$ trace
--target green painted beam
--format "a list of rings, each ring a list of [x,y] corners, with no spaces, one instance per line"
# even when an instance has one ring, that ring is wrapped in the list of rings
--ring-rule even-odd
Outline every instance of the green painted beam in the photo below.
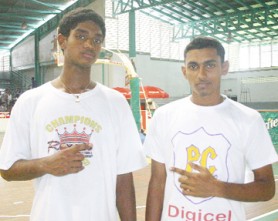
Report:
[[[224,8],[223,10],[221,6],[218,10],[222,12],[224,14],[229,13],[233,13],[228,11],[232,11],[234,12],[238,11],[238,9],[233,7],[234,6],[231,6],[228,2],[220,0],[219,0],[215,3],[223,6],[224,6],[228,8],[229,8],[229,9],[225,11]]]
[[[141,122],[140,105],[140,80],[138,77],[134,77],[130,79],[130,86],[132,97],[131,95],[130,103],[132,111],[137,127],[138,130],[140,130],[141,126]]]
[[[250,5],[246,4],[246,0],[245,2],[240,0],[233,0],[238,3],[244,7],[250,10],[252,10],[252,7]]]
[[[173,15],[163,11],[156,8],[155,8],[150,9],[160,14],[165,15],[166,18],[170,18],[174,20],[180,22],[184,22]],[[170,23],[172,22],[168,20],[170,19],[164,19],[164,21],[162,17],[159,17],[152,15],[154,17],[157,19],[161,20],[170,24],[173,25],[173,23]],[[152,14],[153,13],[146,13],[151,15]],[[145,13],[144,10],[143,13]]]
[[[29,9],[22,7],[17,7],[13,6],[11,7],[5,6],[1,6],[1,9],[12,11],[14,13],[21,13],[21,14],[25,13],[40,14],[44,15],[45,14],[57,14],[61,12],[60,10],[51,10],[47,11],[45,10]]]
[[[58,14],[48,21],[36,29],[38,29],[40,39],[41,39],[46,35],[55,29],[58,25],[60,20],[65,13],[79,7],[84,7],[95,1],[96,0],[79,0],[73,4],[59,14]],[[13,48],[29,36],[33,34],[33,32],[32,31],[29,35],[22,39],[18,42],[11,48]],[[30,0],[28,1],[32,1],[34,0]]]
[[[135,12],[133,11],[132,10],[129,14],[129,57],[136,57],[136,25]]]
[[[5,40],[5,44],[10,44],[14,42],[15,41],[9,40]]]
[[[203,20],[193,22],[193,21],[183,24],[176,26],[174,32],[174,39],[191,38],[197,33],[199,35],[203,35],[208,34],[212,36],[213,35],[221,34],[227,37],[229,32],[232,32],[235,36],[237,35],[244,40],[250,40],[244,36],[244,34],[241,35],[236,32],[242,31],[246,31],[248,33],[252,33],[251,30],[256,30],[260,33],[262,28],[268,29],[272,27],[274,28],[278,25],[277,18],[274,14],[276,13],[276,8],[261,10],[263,9],[258,9],[246,12],[238,13],[233,15],[221,16]],[[258,37],[258,36],[254,39],[263,39],[263,37]]]
[[[16,28],[21,27],[22,23],[23,22],[7,22],[9,23],[1,21],[0,22],[0,26],[3,27],[12,27]],[[32,24],[29,23],[28,26],[29,28],[33,28],[32,29],[37,27],[36,25]]]
[[[178,3],[173,3],[173,5],[185,12],[189,12],[189,13],[204,19],[205,17],[204,18],[203,14],[197,13],[194,11],[185,7],[182,5],[176,4]],[[190,20],[195,20],[193,19],[192,18],[192,17],[185,14],[184,15],[185,17]]]
[[[212,14],[212,11],[211,11],[207,9],[201,5],[196,3],[196,1],[193,1],[190,0],[186,1],[188,4],[196,8],[201,12],[205,14],[209,14],[208,15]]]
[[[266,2],[259,0],[255,0],[256,2],[264,7],[270,7],[266,4],[264,3]]]
[[[3,17],[1,18],[10,17],[20,18],[28,20],[40,21],[44,19],[42,18],[40,18],[31,16],[21,15],[17,13],[0,13],[0,18]]]
[[[16,39],[21,36],[19,35],[8,35],[0,34],[0,38],[9,38]]]
[[[54,4],[46,3],[36,0],[25,0],[25,1],[29,2],[27,1],[39,4],[53,9],[58,10],[61,12],[63,11],[59,9],[59,6],[62,6],[58,4]]]
[[[136,0],[128,0],[124,2],[123,0],[117,0],[113,1],[113,13],[114,15],[126,13],[132,11],[134,11],[148,8],[161,5],[166,5],[164,4],[175,2],[175,0],[148,0],[148,2],[144,1]]]
[[[217,3],[213,4],[210,2],[206,0],[201,0],[197,2],[199,3],[205,3],[206,5],[210,10],[206,10],[208,11],[207,14],[212,15],[213,15],[215,11],[219,11],[225,14],[226,13],[224,9],[223,11],[223,8],[219,6],[218,7],[218,3],[219,3],[219,5],[224,3],[222,1],[220,4],[219,2]],[[201,4],[197,4],[195,0],[195,2],[191,1],[190,4],[193,5],[199,9],[201,8],[199,7],[203,7],[204,9],[204,6],[201,6],[204,4],[199,5]]]
[[[188,16],[182,12],[178,10],[175,9],[175,8],[168,6],[163,6],[163,8],[165,8],[171,12],[173,12],[173,14],[171,13],[173,17],[180,16],[183,18],[183,17],[187,17],[186,18],[194,21],[196,19],[194,19],[190,16]],[[178,18],[174,20],[182,21],[180,18]],[[203,18],[205,18],[201,15],[197,15],[200,16]]]
[[[34,46],[34,58],[35,70],[35,74],[34,78],[37,84],[37,86],[38,86],[44,83],[42,80],[44,80],[41,77],[40,68],[41,70],[40,66],[39,51],[40,51],[39,49],[40,35],[38,31],[35,31]]]
[[[8,38],[10,34],[10,32],[22,33],[26,33],[28,31],[21,29],[19,26],[18,29],[6,29],[1,31],[3,35],[5,32],[5,31],[9,32],[7,35]]]
[[[1,51],[2,50],[6,50],[9,51],[11,49],[7,47],[0,46]]]
[[[133,77],[130,81],[130,87],[132,96],[131,97],[130,102],[131,108],[138,130],[140,130],[141,124],[140,104],[140,79],[137,77]],[[129,57],[131,58],[135,58],[136,56],[136,24],[135,11],[131,11],[129,14]]]

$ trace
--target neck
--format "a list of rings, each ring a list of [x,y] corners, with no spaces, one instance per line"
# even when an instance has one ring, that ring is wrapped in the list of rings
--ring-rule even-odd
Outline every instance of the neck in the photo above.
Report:
[[[63,75],[60,75],[59,79],[58,77],[58,82],[61,88],[66,92],[73,94],[80,94],[89,90],[93,88],[95,83],[91,82],[90,78],[85,78],[83,77],[82,79],[74,77],[73,78],[67,77]]]
[[[219,96],[219,97],[212,98],[210,97],[197,97],[192,94],[191,100],[194,104],[202,106],[212,106],[217,105],[223,102],[225,98],[226,97],[224,97],[220,95]]]

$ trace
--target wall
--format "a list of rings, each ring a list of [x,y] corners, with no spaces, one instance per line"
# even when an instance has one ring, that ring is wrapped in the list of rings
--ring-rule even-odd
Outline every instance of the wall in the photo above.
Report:
[[[183,64],[182,62],[173,61],[157,60],[151,59],[148,54],[138,54],[134,60],[138,74],[142,81],[143,85],[151,85],[159,87],[165,90],[173,98],[178,98],[190,93],[190,88],[182,73],[181,68]],[[242,102],[259,102],[263,101],[268,102],[278,102],[278,95],[277,90],[278,82],[252,83],[246,84],[242,84],[241,79],[262,78],[273,76],[277,76],[278,69],[274,69],[257,70],[249,71],[231,72],[222,78],[221,92],[229,96],[235,97]],[[121,67],[109,65],[96,64],[93,65],[91,75],[93,80],[97,81],[111,87],[125,87],[125,69]],[[49,55],[50,60],[44,59],[44,63],[41,67],[41,73],[43,74],[45,83],[55,78],[60,74],[62,67],[58,67],[54,63],[53,58]],[[16,63],[22,65],[21,68],[25,65],[23,61],[30,62],[31,58],[27,58],[32,52]],[[34,68],[28,68],[23,72],[29,76],[34,76]],[[49,53],[49,46],[45,53],[41,50],[41,54],[45,54]],[[120,61],[116,56],[112,56],[112,60]],[[29,62],[24,67],[32,66]],[[244,90],[248,90],[245,94]],[[31,47],[27,45],[26,47]]]
[[[170,97],[181,97],[187,95],[185,94],[190,94],[190,89],[188,84],[183,75],[181,68],[184,62],[171,61],[161,60],[157,60],[151,59],[149,55],[140,55],[136,58],[137,64],[137,68],[138,72],[142,79],[144,85],[152,85],[157,86],[163,89],[168,93],[169,93]]]
[[[13,69],[19,70],[28,68],[28,66],[32,66],[33,67],[35,62],[34,59],[34,38],[35,37],[31,36],[26,39],[26,40],[22,42],[14,48],[11,54],[12,58],[12,63]]]
[[[247,102],[278,102],[278,95],[277,91],[278,83],[278,67],[274,68],[267,68],[259,70],[251,70],[232,72],[228,73],[228,75],[222,78],[222,93],[226,93],[228,95],[237,96],[239,101],[244,103]]]
[[[134,59],[137,72],[142,81],[143,85],[151,85],[159,87],[163,89],[174,99],[190,94],[190,88],[182,73],[181,68],[184,62],[178,61],[151,59],[149,54],[138,54]],[[278,96],[277,89],[278,81],[272,82],[246,84],[242,84],[242,79],[254,78],[262,78],[272,76],[277,76],[278,72],[278,67],[271,69],[231,72],[226,76],[223,77],[222,83],[221,92],[237,99],[242,102],[278,102]],[[50,81],[58,76],[63,68],[55,64],[53,55],[56,31],[55,30],[40,40],[40,54],[41,72],[44,82]],[[20,70],[26,75],[31,77],[35,75],[34,70],[34,37],[31,36],[19,45],[12,51],[13,69]],[[109,65],[96,64],[92,68],[91,76],[93,80],[100,82],[110,87],[114,87],[118,86],[123,87],[125,86],[125,70],[121,67]],[[105,12],[104,7],[104,1],[98,0],[88,6],[104,16]],[[113,56],[112,60],[120,61],[117,56]]]

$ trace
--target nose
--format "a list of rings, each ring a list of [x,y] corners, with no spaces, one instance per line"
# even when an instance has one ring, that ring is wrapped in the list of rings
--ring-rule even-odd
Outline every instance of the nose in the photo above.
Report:
[[[201,65],[199,69],[198,76],[200,79],[208,77],[207,76],[207,71],[204,65]]]
[[[87,48],[93,49],[95,46],[94,42],[92,41],[94,40],[88,39],[84,42],[84,47]]]

